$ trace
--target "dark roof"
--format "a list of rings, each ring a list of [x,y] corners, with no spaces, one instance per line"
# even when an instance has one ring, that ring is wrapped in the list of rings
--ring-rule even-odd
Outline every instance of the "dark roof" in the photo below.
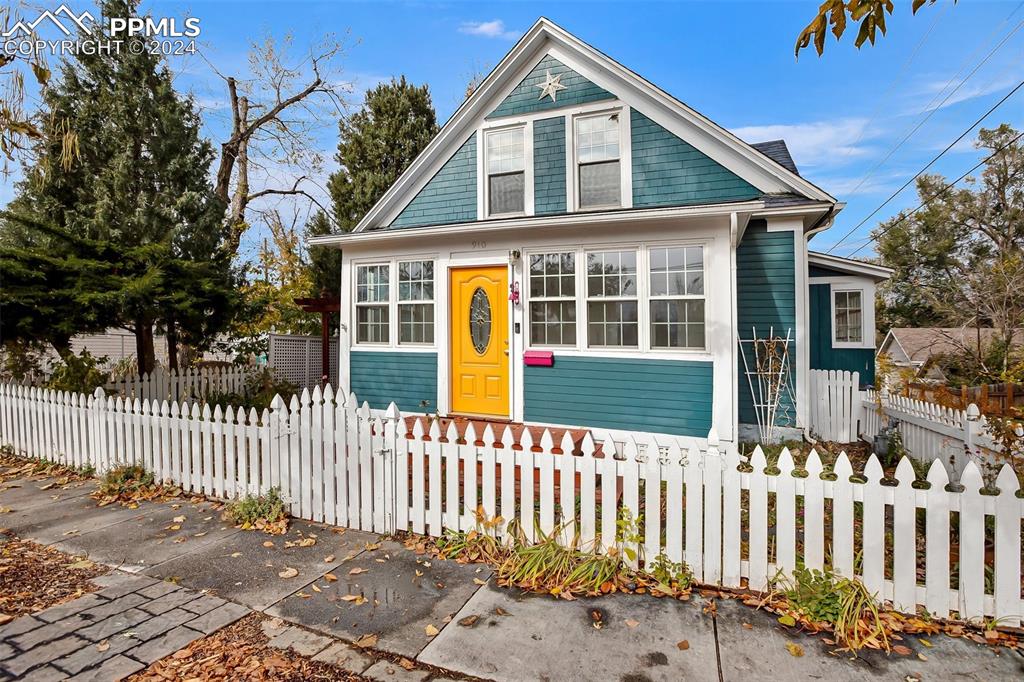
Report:
[[[755,143],[750,146],[767,156],[788,170],[798,175],[799,172],[791,156],[787,146],[784,140],[777,140]]]
[[[818,201],[799,195],[787,193],[788,194],[768,194],[761,196],[765,203],[766,207],[781,207],[798,206],[808,204],[818,204]]]

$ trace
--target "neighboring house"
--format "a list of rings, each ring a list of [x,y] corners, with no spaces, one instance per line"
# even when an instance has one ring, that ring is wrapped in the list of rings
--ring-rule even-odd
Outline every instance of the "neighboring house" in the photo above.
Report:
[[[894,328],[889,330],[878,350],[878,355],[888,355],[894,365],[898,368],[912,368],[915,378],[946,384],[947,378],[935,360],[944,355],[962,355],[968,352],[977,353],[979,347],[984,351],[996,337],[998,330],[991,328],[961,327],[954,328]],[[1016,333],[1020,341],[1017,345],[1024,345],[1024,329],[1019,329]]]
[[[312,238],[310,244],[342,249],[340,387],[379,409],[394,400],[403,411],[455,414],[538,423],[706,436],[713,426],[724,441],[738,438],[738,425],[756,423],[737,341],[752,334],[790,336],[791,404],[779,423],[807,425],[809,369],[819,367],[873,372],[874,286],[886,270],[839,258],[807,254],[807,239],[828,227],[843,204],[799,175],[783,141],[750,145],[544,18],[526,33],[351,233]]]

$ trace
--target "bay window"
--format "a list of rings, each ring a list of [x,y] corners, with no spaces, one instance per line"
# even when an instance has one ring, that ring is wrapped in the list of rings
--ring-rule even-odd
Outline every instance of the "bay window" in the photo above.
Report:
[[[578,203],[580,209],[611,207],[621,206],[621,190],[619,132],[619,112],[577,118],[575,122],[575,139]]]
[[[529,261],[529,290],[530,340],[532,345],[557,346],[576,346],[576,312],[575,253],[569,252],[531,255]]]
[[[488,216],[511,215],[522,214],[525,210],[525,127],[486,132],[486,155]]]
[[[638,347],[637,254],[635,250],[591,252],[587,254],[587,304],[588,346],[593,347]]]
[[[356,339],[358,343],[368,343],[385,344],[389,342],[389,279],[390,264],[376,264],[357,266],[356,297]]]

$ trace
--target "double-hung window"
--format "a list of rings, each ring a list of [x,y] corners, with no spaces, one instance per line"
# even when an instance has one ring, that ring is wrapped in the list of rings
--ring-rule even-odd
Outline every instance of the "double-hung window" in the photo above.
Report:
[[[588,345],[592,347],[639,347],[638,326],[637,252],[632,250],[591,252],[587,254],[587,289]]]
[[[620,148],[619,123],[620,114],[616,112],[577,118],[575,122],[575,145],[577,169],[578,197],[578,205],[580,209],[588,209],[621,206]]]
[[[493,216],[522,214],[525,210],[525,127],[513,128],[486,132],[486,148],[485,152],[487,177],[488,215]]]
[[[576,346],[576,314],[575,253],[571,252],[556,252],[529,256],[529,288],[530,340],[532,345],[555,346]]]
[[[398,306],[399,344],[432,344],[434,340],[434,261],[398,261]]]
[[[658,247],[649,249],[650,291],[650,348],[671,349],[705,349],[705,295],[703,246],[686,246],[682,247]]]
[[[863,311],[862,292],[858,290],[849,290],[847,291],[834,291],[833,295],[834,329],[834,341],[840,343],[861,343],[863,339]]]
[[[357,343],[389,344],[389,308],[390,294],[389,290],[390,274],[390,264],[363,265],[357,266],[356,297],[356,337]]]

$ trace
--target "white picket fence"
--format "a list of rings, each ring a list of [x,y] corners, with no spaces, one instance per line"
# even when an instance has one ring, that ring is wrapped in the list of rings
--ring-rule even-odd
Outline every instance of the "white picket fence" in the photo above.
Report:
[[[859,387],[860,376],[858,372],[827,370],[810,370],[809,411],[810,430],[815,437],[825,440],[841,443],[849,443],[857,440],[858,434],[857,429],[863,410]]]
[[[178,401],[204,398],[212,394],[241,394],[253,372],[253,368],[236,366],[208,366],[187,368],[180,371],[158,367],[149,373],[113,379],[106,384],[106,388],[126,398],[145,400],[163,400]]]
[[[800,478],[788,449],[778,458],[779,475],[767,475],[765,454],[756,449],[745,468],[735,447],[718,445],[712,432],[703,451],[695,440],[663,436],[596,444],[588,434],[577,445],[568,434],[556,443],[549,429],[535,442],[527,428],[516,445],[511,430],[458,433],[453,425],[443,434],[436,420],[403,417],[393,405],[384,413],[374,413],[352,395],[336,401],[330,388],[282,401],[260,414],[168,402],[77,395],[0,384],[0,441],[27,455],[102,470],[135,462],[186,490],[229,499],[278,487],[295,517],[377,532],[407,531],[438,536],[449,530],[479,530],[478,513],[501,522],[483,531],[506,537],[510,520],[517,519],[529,540],[542,533],[600,551],[615,543],[617,521],[626,514],[638,521],[640,563],[662,555],[674,562],[685,561],[701,582],[764,590],[779,570],[788,572],[801,565],[859,577],[870,590],[905,612],[924,606],[934,617],[999,618],[1002,625],[1018,625],[1021,614],[1021,521],[1024,510],[1015,474],[1005,466],[997,479],[999,495],[982,495],[982,476],[971,462],[960,479],[963,492],[947,491],[948,475],[939,463],[929,469],[927,490],[913,488],[914,468],[905,458],[896,470],[897,486],[883,485],[880,462],[872,455],[863,474],[866,482],[853,482],[850,460],[841,454],[831,471],[837,480],[825,480],[820,457],[812,452]],[[919,508],[925,510],[923,528],[916,522]]]
[[[865,416],[863,435],[868,439],[879,433],[886,423],[898,422],[904,448],[914,458],[923,461],[938,459],[946,464],[955,475],[961,475],[970,461],[980,465],[1001,463],[1000,453],[1004,449],[993,437],[987,420],[976,405],[970,404],[966,410],[947,408],[937,404],[893,394],[870,390],[862,392],[861,399]]]

